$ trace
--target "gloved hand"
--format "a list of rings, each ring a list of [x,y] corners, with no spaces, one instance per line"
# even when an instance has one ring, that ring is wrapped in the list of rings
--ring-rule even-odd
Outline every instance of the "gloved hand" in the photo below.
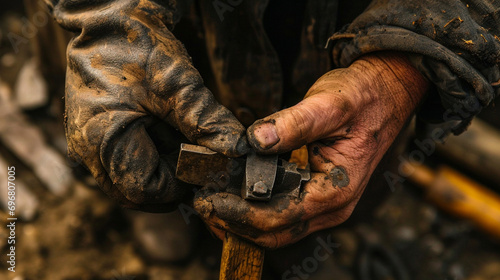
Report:
[[[87,167],[106,193],[128,207],[149,211],[168,211],[191,190],[179,187],[174,177],[175,160],[160,156],[159,147],[166,153],[178,148],[179,137],[175,130],[179,131],[190,141],[230,156],[239,156],[245,154],[249,148],[245,136],[245,129],[227,109],[216,102],[210,91],[204,86],[203,81],[183,46],[170,32],[176,20],[175,4],[158,5],[157,1],[121,0],[105,1],[62,0],[49,2],[54,17],[65,28],[77,34],[68,45],[68,65],[66,81],[66,131],[70,157],[80,162]],[[159,141],[158,135],[167,136],[165,141]]]
[[[351,214],[375,168],[423,97],[428,87],[427,82],[416,69],[412,67],[406,57],[394,54],[381,53],[368,55],[359,59],[348,68],[331,71],[320,78],[309,90],[304,100],[295,106],[279,112],[256,122],[248,130],[249,142],[258,153],[267,154],[283,153],[308,144],[310,166],[312,173],[311,180],[305,184],[301,197],[297,199],[285,194],[275,195],[270,202],[253,202],[244,200],[237,195],[211,190],[206,188],[199,191],[195,199],[195,208],[218,237],[223,239],[225,230],[234,233],[265,247],[276,248],[295,242],[313,232],[338,225],[346,220]]]

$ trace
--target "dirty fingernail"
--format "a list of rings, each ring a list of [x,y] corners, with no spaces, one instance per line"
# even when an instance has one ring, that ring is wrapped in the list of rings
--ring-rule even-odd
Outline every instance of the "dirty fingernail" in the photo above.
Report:
[[[254,131],[254,136],[259,145],[262,149],[268,149],[275,145],[275,144],[279,142],[280,139],[276,131],[275,125],[271,123],[264,123],[257,127]]]

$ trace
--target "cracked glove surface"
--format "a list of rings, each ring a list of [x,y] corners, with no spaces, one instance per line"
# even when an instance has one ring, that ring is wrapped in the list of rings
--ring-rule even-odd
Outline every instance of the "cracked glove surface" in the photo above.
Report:
[[[441,1],[427,0],[417,1],[395,0],[373,0],[368,8],[351,24],[330,38],[334,43],[333,56],[337,65],[346,66],[364,54],[376,51],[396,51],[409,53],[411,61],[420,72],[433,83],[438,94],[431,96],[441,105],[437,108],[427,108],[419,113],[425,114],[424,118],[439,123],[450,122],[455,124],[451,130],[456,134],[463,132],[474,117],[500,93],[500,19],[499,14],[500,0],[447,0]]]
[[[66,131],[70,157],[80,162],[88,168],[104,192],[127,207],[150,211],[168,211],[192,191],[179,186],[175,179],[175,161],[160,155],[158,149],[170,151],[178,149],[175,133],[179,131],[190,141],[230,156],[244,155],[248,149],[244,128],[236,119],[230,111],[216,102],[211,92],[204,86],[203,81],[183,46],[170,32],[177,20],[176,1],[115,0],[111,1],[69,1],[61,0],[48,3],[57,21],[65,28],[76,34],[68,46],[68,65],[66,81]],[[160,144],[150,135],[153,125],[155,130],[170,137]]]

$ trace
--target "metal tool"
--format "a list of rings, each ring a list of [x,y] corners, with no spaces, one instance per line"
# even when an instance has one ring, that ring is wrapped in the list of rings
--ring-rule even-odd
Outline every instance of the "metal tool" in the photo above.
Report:
[[[241,195],[245,200],[269,201],[272,195],[278,193],[287,193],[298,198],[300,194],[302,182],[310,180],[310,171],[306,169],[299,169],[296,164],[280,159],[276,155],[270,156],[265,156],[254,153],[248,154],[246,158],[230,158],[204,147],[190,144],[181,144],[181,148],[178,161],[176,173],[177,178],[187,183],[203,186],[211,186],[224,190],[236,187],[241,189]],[[264,256],[264,249],[254,244],[244,240],[233,234],[227,233],[224,243],[221,265],[220,279],[260,279],[261,275]]]
[[[293,196],[299,197],[300,192],[300,188],[303,182],[310,180],[310,171],[306,169],[299,169],[295,163],[291,163],[276,156],[264,156],[251,153],[245,158],[230,158],[215,152],[205,147],[182,143],[177,165],[176,176],[180,180],[194,185],[205,186],[211,185],[223,188],[230,187],[232,188],[241,186],[241,194],[243,198],[250,200],[269,201],[271,198],[272,193],[282,193],[286,192]]]

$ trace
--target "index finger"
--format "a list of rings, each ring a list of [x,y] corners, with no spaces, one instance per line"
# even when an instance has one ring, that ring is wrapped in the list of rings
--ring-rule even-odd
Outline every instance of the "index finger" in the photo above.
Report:
[[[284,229],[299,222],[305,221],[322,214],[344,206],[348,202],[343,199],[350,196],[342,188],[334,188],[331,179],[323,173],[313,173],[311,181],[305,184],[303,192],[300,197],[294,197],[287,194],[276,194],[269,202],[249,201],[244,199],[239,196],[225,192],[212,192],[205,189],[200,190],[196,195],[194,204],[195,208],[202,216],[206,221],[224,225],[224,229],[239,232],[245,231],[252,235],[257,235],[263,232],[269,232]]]

